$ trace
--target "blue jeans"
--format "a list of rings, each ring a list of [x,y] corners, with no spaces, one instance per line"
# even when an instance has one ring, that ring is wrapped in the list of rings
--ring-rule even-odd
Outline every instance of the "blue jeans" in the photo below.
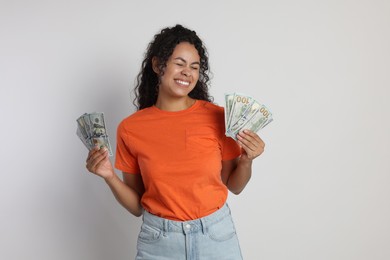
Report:
[[[229,208],[226,203],[222,208],[207,216],[199,219],[181,222],[161,218],[144,211],[142,224],[137,243],[137,253],[136,260],[219,260],[242,260],[241,252],[236,232]]]

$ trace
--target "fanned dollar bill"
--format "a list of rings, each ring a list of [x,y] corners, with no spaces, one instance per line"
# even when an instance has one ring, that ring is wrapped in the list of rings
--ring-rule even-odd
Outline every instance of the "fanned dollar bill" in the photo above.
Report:
[[[233,101],[231,101],[231,106],[229,109],[229,116],[228,121],[227,128],[229,128],[237,122],[240,118],[242,114],[244,114],[247,109],[249,109],[250,105],[252,104],[253,100],[252,98],[243,94],[235,93],[233,95]]]
[[[93,149],[95,146],[104,147],[108,149],[109,156],[113,155],[106,128],[104,117],[103,113],[93,112],[95,113],[85,113],[78,118],[77,119],[77,129],[76,134],[87,148],[89,150]]]
[[[231,137],[237,141],[237,134],[242,130],[247,129],[252,131],[257,132],[273,121],[272,114],[268,108],[250,96],[240,93],[233,93],[229,94],[225,94],[225,123],[226,135]]]

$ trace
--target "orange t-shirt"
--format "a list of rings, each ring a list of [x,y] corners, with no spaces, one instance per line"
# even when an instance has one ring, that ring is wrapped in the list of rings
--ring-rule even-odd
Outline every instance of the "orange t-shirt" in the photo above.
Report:
[[[230,160],[239,156],[241,152],[240,148],[234,140],[225,136],[224,119],[224,113],[223,108],[206,101],[197,100],[194,105],[185,110],[174,112],[163,111],[154,106],[138,111],[125,119],[119,124],[117,134],[117,143],[115,167],[124,172],[132,174],[141,174],[145,188],[145,192],[141,200],[143,207],[152,214],[168,219],[182,221],[200,218],[210,214],[222,207],[226,201],[228,192],[221,179],[222,160]]]

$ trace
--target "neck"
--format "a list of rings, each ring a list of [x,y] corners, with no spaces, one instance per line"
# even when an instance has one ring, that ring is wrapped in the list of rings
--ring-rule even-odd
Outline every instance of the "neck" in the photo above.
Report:
[[[191,98],[187,96],[179,99],[174,98],[170,99],[162,98],[158,97],[157,101],[155,105],[155,106],[161,110],[175,112],[175,111],[179,111],[187,109],[192,106],[195,102],[196,100]]]

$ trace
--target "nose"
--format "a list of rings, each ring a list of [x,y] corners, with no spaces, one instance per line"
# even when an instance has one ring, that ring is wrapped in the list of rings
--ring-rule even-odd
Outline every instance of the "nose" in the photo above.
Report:
[[[188,77],[192,74],[191,73],[189,69],[190,68],[184,67],[182,71],[182,74]]]

